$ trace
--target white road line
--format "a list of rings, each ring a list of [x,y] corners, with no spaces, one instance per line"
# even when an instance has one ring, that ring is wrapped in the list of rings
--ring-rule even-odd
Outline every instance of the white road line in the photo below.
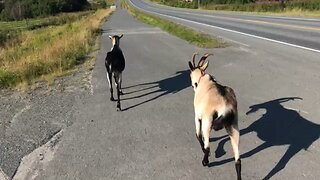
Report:
[[[31,105],[27,104],[26,106],[13,116],[12,120],[11,121],[12,125],[14,123],[21,114],[25,112],[31,108]]]
[[[143,8],[138,7],[131,2],[131,0],[128,1],[136,8],[152,14],[157,14],[162,16],[171,18],[196,24],[201,25],[218,29],[226,31],[243,35],[259,39],[276,43],[302,49],[305,50],[307,50],[315,52],[320,53],[320,50],[315,49],[302,46],[285,42],[276,40],[263,37],[254,35],[241,32],[224,28],[218,27],[219,26],[210,25],[202,23],[196,22],[197,21],[188,20],[172,16],[168,15],[160,14],[162,13],[152,12],[147,10],[141,9]]]
[[[233,42],[237,44],[244,45],[242,46],[251,47],[249,45],[241,42],[230,39],[223,36],[218,36],[228,41]]]
[[[138,31],[140,32],[136,31],[135,32],[133,31],[130,32],[126,31],[128,32],[124,31],[111,31],[107,33],[110,34],[118,34],[125,33],[125,35],[131,35],[146,34],[164,34],[167,32],[159,31]],[[106,35],[108,34],[103,34]]]

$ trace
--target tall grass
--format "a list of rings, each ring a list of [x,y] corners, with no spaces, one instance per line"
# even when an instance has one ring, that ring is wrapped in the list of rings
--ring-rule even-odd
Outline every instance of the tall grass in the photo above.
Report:
[[[0,49],[0,88],[5,88],[17,85],[17,83],[25,81],[30,82],[34,79],[42,75],[64,71],[72,68],[82,60],[90,50],[93,40],[98,35],[100,24],[107,16],[111,14],[111,10],[97,10],[96,12],[92,12],[86,16],[84,16],[77,21],[58,26],[51,26],[30,31],[23,31],[21,34],[20,42],[18,46],[11,46],[9,45],[4,48]]]
[[[69,13],[65,13],[54,16],[44,18],[32,19],[27,19],[19,21],[0,21],[0,47],[5,45],[8,41],[12,41],[11,44],[17,44],[19,41],[20,36],[22,31],[28,30],[32,30],[49,26],[56,26],[61,25],[79,20],[80,19],[84,16],[88,16],[89,14],[93,12],[94,11],[85,11],[87,12]]]

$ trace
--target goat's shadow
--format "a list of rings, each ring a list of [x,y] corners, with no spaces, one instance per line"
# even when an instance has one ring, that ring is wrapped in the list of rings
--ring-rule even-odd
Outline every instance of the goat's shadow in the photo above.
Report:
[[[155,88],[157,89],[140,95],[126,98],[121,98],[121,101],[125,100],[129,100],[143,97],[157,93],[161,93],[154,97],[128,107],[123,109],[123,111],[128,110],[130,109],[149,102],[169,94],[174,94],[190,86],[191,85],[190,78],[189,76],[190,72],[189,70],[182,70],[184,71],[179,71],[177,72],[172,76],[168,78],[157,81],[145,83],[143,83],[131,86],[122,88],[125,91],[124,94],[125,95],[136,93],[143,91],[149,90]],[[141,88],[143,89],[136,90],[129,92],[127,92],[127,90],[134,87],[138,87],[139,86],[148,86],[145,88]]]
[[[302,150],[307,150],[313,142],[319,139],[320,133],[320,125],[314,123],[302,117],[299,113],[294,110],[285,108],[281,103],[291,100],[302,99],[297,97],[288,97],[274,100],[263,103],[250,106],[250,110],[245,114],[249,114],[257,111],[260,109],[265,109],[266,113],[261,118],[257,120],[248,127],[244,129],[240,130],[240,134],[244,135],[251,132],[256,132],[259,138],[264,141],[262,144],[251,150],[241,155],[241,158],[247,158],[269,147],[277,146],[290,145],[279,161],[263,179],[269,179],[283,169],[293,156]],[[219,157],[225,154],[224,145],[229,139],[226,135],[222,137],[211,139],[211,141],[222,139],[219,143],[216,152],[216,157]],[[233,161],[232,158],[210,163],[209,166],[214,166]]]

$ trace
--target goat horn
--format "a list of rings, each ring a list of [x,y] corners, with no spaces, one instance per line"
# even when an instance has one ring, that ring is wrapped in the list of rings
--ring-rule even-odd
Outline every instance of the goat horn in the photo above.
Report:
[[[194,52],[196,53],[193,53],[192,61],[194,68],[195,66],[195,58],[197,54],[198,56],[198,52]]]
[[[198,64],[198,67],[201,67],[204,63],[207,58],[208,57],[212,55],[214,54],[211,54],[207,53],[203,56],[202,56]]]

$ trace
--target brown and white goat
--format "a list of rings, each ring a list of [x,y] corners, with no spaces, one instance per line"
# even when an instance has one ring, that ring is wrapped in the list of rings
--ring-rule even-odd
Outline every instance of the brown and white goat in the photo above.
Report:
[[[113,93],[112,80],[112,74],[113,76],[116,84],[117,92],[117,110],[121,110],[120,99],[120,95],[124,94],[123,93],[121,89],[122,79],[122,72],[125,68],[125,59],[122,51],[120,47],[119,48],[120,43],[120,39],[121,39],[123,35],[119,36],[115,35],[113,36],[109,36],[112,42],[113,47],[112,45],[111,51],[108,52],[106,57],[105,60],[105,65],[107,72],[107,77],[109,84],[110,92],[111,96],[109,100],[114,101]]]
[[[206,74],[205,71],[208,67],[209,61],[206,61],[207,57],[212,54],[206,54],[202,57],[197,66],[195,63],[195,58],[198,53],[194,53],[192,58],[192,62],[188,62],[191,73],[190,75],[193,88],[195,93],[194,98],[195,121],[196,133],[197,138],[200,143],[202,149],[204,153],[204,156],[202,162],[203,166],[207,166],[209,162],[208,158],[210,154],[209,140],[210,136],[211,129],[217,131],[225,128],[230,137],[235,159],[235,166],[238,180],[241,180],[241,162],[239,156],[239,135],[238,124],[237,103],[235,94],[233,90],[229,87],[221,85],[209,74]]]

